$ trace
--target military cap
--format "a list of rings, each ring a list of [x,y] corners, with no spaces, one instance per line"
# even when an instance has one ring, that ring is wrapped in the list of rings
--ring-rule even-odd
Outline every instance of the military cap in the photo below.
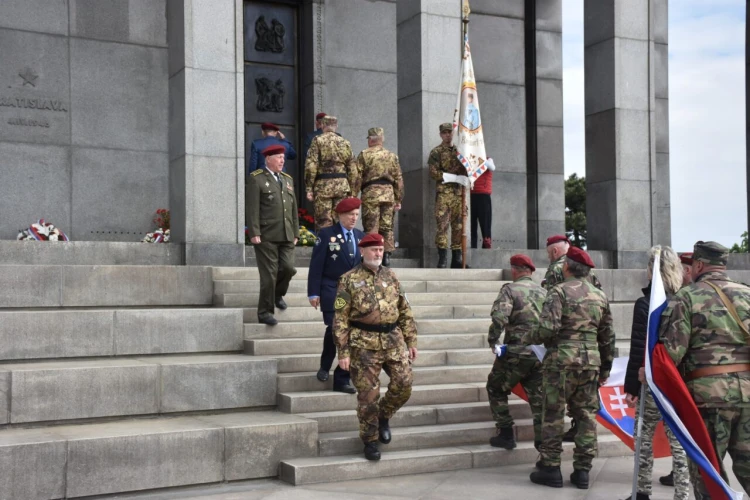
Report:
[[[280,144],[276,144],[267,147],[262,150],[261,153],[265,157],[278,154],[283,154],[286,150],[285,146]]]
[[[706,263],[711,265],[722,266],[727,266],[729,249],[718,243],[713,241],[704,242],[699,240],[694,246],[693,256],[693,260]]]
[[[564,235],[555,235],[550,237],[549,237],[546,242],[546,246],[549,246],[555,243],[561,242],[565,242],[570,243],[569,239]]]
[[[383,236],[377,233],[368,233],[365,237],[361,239],[358,246],[361,248],[376,246],[384,246],[384,240]]]
[[[319,121],[320,120],[326,116],[326,114],[325,112],[321,112],[321,113],[316,114],[315,119]]]
[[[338,121],[337,117],[328,115],[327,115],[323,117],[321,121],[324,126],[330,126],[337,125]]]
[[[279,131],[279,127],[273,123],[269,122],[265,122],[261,124],[261,128],[262,130],[266,130]]]
[[[520,254],[516,254],[518,255],[513,255],[510,259],[510,265],[515,266],[527,267],[532,271],[537,270],[531,258],[526,255]]]
[[[336,205],[335,210],[338,213],[346,213],[361,207],[361,199],[354,197],[349,197],[342,200]]]
[[[581,249],[575,246],[571,246],[566,253],[567,257],[576,262],[582,264],[591,268],[595,267],[594,263],[588,253]]]
[[[381,127],[373,127],[368,130],[368,137],[372,137],[383,136],[384,134],[384,129]]]
[[[682,264],[686,265],[691,266],[693,262],[693,253],[691,252],[685,252],[680,254],[680,260]]]
[[[452,128],[452,123],[447,122],[445,123],[444,123],[439,126],[439,130],[442,134],[442,132],[452,131],[453,127]]]

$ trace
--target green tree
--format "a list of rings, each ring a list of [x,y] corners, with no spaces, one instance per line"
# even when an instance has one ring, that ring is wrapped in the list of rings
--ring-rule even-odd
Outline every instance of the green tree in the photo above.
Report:
[[[572,244],[580,248],[585,248],[587,243],[586,198],[586,192],[585,177],[579,177],[575,174],[571,174],[569,178],[565,180],[565,204],[566,208],[565,219],[566,233]]]
[[[731,253],[749,253],[750,251],[748,237],[748,231],[744,231],[741,236],[741,241],[739,244],[735,243],[730,250]]]

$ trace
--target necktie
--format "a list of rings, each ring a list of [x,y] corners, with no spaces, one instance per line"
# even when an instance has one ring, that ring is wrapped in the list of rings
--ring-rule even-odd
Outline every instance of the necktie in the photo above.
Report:
[[[346,240],[349,247],[349,252],[351,258],[355,255],[355,248],[353,242],[351,231],[349,231],[346,236]]]
[[[276,178],[279,184],[281,189],[283,190],[283,184],[281,179],[280,174],[276,174]]]

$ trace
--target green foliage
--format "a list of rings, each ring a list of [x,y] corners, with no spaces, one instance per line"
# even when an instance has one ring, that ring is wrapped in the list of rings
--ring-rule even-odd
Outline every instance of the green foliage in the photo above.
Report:
[[[739,244],[735,243],[730,250],[731,253],[750,253],[749,243],[748,238],[748,231],[744,231],[741,236],[741,241]]]
[[[586,198],[586,192],[585,177],[579,177],[575,174],[571,174],[569,178],[565,180],[565,200],[566,210],[565,219],[566,233],[572,244],[580,248],[585,248],[587,243]]]

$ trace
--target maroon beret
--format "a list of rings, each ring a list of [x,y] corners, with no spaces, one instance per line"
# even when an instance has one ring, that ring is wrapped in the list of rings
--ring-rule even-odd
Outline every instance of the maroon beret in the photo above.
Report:
[[[581,249],[572,245],[567,252],[567,257],[574,261],[587,266],[591,268],[595,267],[594,263],[588,253]]]
[[[266,122],[261,124],[261,129],[264,130],[268,130],[279,131],[279,127],[273,123],[269,122]]]
[[[384,240],[383,236],[377,233],[370,233],[360,240],[359,245],[360,248],[363,248],[375,246],[384,246]]]
[[[354,197],[349,197],[342,200],[336,205],[335,210],[338,213],[346,213],[356,209],[360,208],[361,204],[361,199]]]
[[[281,154],[285,153],[286,149],[283,145],[279,144],[275,144],[264,148],[261,152],[265,158],[266,157],[272,155]]]
[[[518,255],[513,255],[510,259],[510,264],[513,266],[521,266],[529,268],[531,271],[535,271],[536,268],[531,258],[526,255],[520,254],[516,254]]]
[[[682,264],[690,266],[693,264],[693,253],[691,252],[687,252],[680,254],[680,260]]]
[[[564,235],[555,235],[550,237],[549,237],[546,242],[546,246],[552,245],[552,244],[560,242],[566,242],[570,243],[569,239]]]
[[[322,112],[315,115],[315,119],[318,121],[325,117],[326,115],[326,113],[324,112]]]

